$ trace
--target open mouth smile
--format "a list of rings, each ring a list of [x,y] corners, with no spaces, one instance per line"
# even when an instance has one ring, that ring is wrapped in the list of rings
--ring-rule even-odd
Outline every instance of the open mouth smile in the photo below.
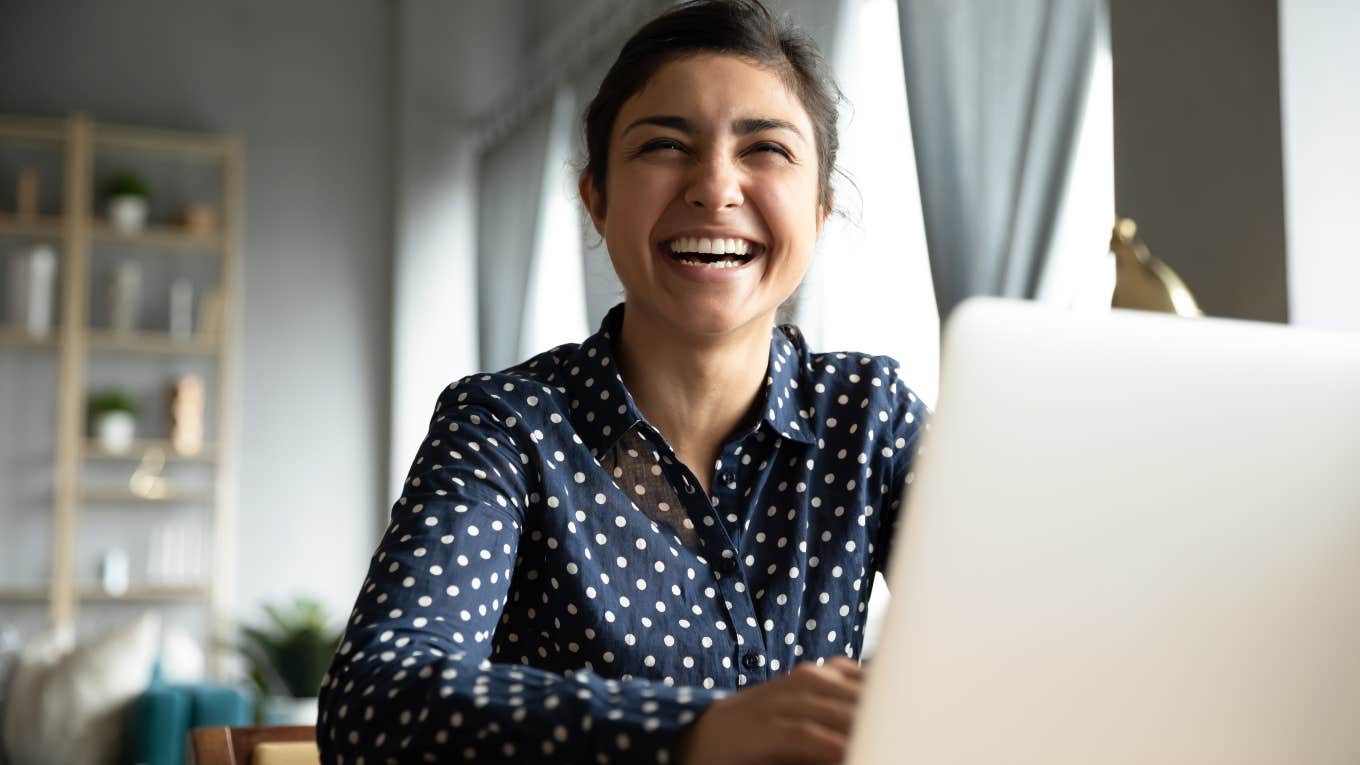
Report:
[[[741,238],[680,237],[661,243],[661,247],[675,261],[688,266],[715,269],[738,268],[748,263],[764,252],[764,245]]]

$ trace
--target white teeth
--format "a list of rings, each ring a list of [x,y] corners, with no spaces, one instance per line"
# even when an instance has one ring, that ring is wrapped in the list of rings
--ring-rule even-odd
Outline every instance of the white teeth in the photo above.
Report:
[[[750,249],[750,242],[744,239],[730,238],[716,238],[682,237],[671,241],[669,247],[672,252],[681,253],[687,252],[705,254],[724,254],[747,255]]]
[[[726,268],[736,268],[745,264],[735,260],[723,260],[710,263],[702,261],[690,259],[681,259],[680,262],[686,265],[695,267],[725,269]]]

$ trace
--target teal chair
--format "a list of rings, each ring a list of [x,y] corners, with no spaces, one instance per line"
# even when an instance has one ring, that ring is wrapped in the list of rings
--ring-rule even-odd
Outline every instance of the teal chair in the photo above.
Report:
[[[217,683],[172,684],[164,681],[158,667],[151,684],[133,705],[125,732],[125,762],[131,765],[182,765],[185,761],[186,744],[190,729],[207,726],[250,726],[254,720],[254,699],[250,692],[240,687]]]

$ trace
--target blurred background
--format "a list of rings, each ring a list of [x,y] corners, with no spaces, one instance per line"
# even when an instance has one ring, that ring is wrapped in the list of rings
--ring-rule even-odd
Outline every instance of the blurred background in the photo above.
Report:
[[[118,629],[147,612],[159,619],[160,657],[184,681],[261,671],[241,624],[268,625],[284,638],[325,639],[347,614],[441,388],[467,373],[504,367],[554,344],[583,339],[623,294],[575,196],[582,111],[626,36],[668,3],[658,0],[362,0],[358,1],[0,0],[0,627],[13,655],[56,626],[82,638]],[[1092,311],[1109,307],[1113,286],[1152,275],[1179,311],[1360,332],[1360,269],[1349,219],[1360,206],[1360,6],[1347,0],[769,0],[817,40],[844,89],[839,215],[824,235],[808,279],[786,311],[817,347],[893,354],[914,389],[934,401],[941,318],[970,294],[1007,295]],[[1112,247],[1115,215],[1133,219]]]

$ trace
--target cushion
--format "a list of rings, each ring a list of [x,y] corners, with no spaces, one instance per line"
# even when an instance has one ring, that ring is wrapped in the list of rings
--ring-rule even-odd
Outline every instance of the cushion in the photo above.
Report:
[[[254,708],[253,699],[247,690],[234,686],[217,683],[197,683],[186,687],[192,699],[192,714],[191,727],[208,727],[215,726],[236,727],[252,725],[254,719]]]
[[[4,711],[9,694],[10,681],[20,653],[20,644],[17,631],[10,628],[0,628],[0,765],[6,765],[7,761],[3,730]]]
[[[142,765],[181,765],[185,759],[185,737],[192,724],[192,696],[183,688],[154,683],[135,702],[129,723],[125,729],[125,761]]]
[[[256,745],[251,756],[251,765],[319,765],[320,761],[319,749],[315,742],[269,742]]]
[[[76,647],[70,629],[53,631],[32,641],[22,653],[12,681],[11,698],[25,700],[24,704],[9,704],[3,725],[12,765],[39,765],[58,762],[73,765],[101,765],[119,759],[124,718],[133,702],[149,684],[157,647],[161,620],[151,612]]]

